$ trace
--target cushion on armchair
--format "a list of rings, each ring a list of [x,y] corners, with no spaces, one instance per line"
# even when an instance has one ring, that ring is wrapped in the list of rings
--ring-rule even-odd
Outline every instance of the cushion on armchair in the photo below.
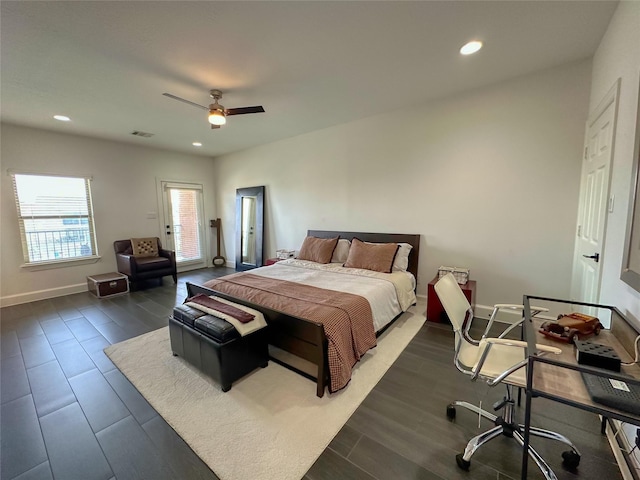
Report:
[[[171,262],[169,258],[157,256],[144,256],[142,257],[136,257],[136,261],[137,269],[140,272],[150,271],[157,270],[163,268],[167,268],[171,267]]]
[[[148,237],[144,238],[131,238],[132,252],[135,257],[158,257],[159,251],[158,242],[156,237]]]

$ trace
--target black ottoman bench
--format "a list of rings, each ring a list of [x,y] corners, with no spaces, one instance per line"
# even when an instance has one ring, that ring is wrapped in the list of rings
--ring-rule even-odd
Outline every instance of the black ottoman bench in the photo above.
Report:
[[[263,368],[268,365],[267,328],[263,328],[244,336],[240,335],[233,325],[225,320],[208,314],[186,305],[179,305],[174,308],[173,314],[169,319],[169,329],[171,346],[173,355],[181,357],[219,383],[223,392],[230,390],[232,383],[259,367]]]

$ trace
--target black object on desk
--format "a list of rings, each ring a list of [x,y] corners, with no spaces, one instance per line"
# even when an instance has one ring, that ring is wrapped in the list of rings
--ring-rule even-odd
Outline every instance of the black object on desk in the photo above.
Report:
[[[586,388],[593,401],[600,404],[638,415],[640,415],[640,386],[638,385],[624,382],[597,375],[581,372],[582,377]]]
[[[575,340],[576,354],[576,359],[579,364],[588,365],[605,369],[617,372],[620,372],[621,361],[615,350],[609,346],[585,341]]]

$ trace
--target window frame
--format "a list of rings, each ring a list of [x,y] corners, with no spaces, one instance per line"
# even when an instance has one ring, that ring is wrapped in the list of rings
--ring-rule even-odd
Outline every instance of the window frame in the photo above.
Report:
[[[65,174],[58,174],[8,170],[11,179],[14,197],[24,263],[21,267],[32,270],[38,270],[63,267],[97,262],[101,258],[98,253],[96,232],[93,209],[93,201],[91,191],[91,183],[93,179],[91,175]],[[83,180],[87,214],[76,214],[40,215],[36,216],[23,214],[17,187],[16,176],[31,176],[51,179],[62,178]],[[89,243],[92,254],[55,259],[35,260],[30,259],[29,246],[25,221],[35,219],[54,220],[81,219],[80,224],[86,219],[86,225],[88,229]]]

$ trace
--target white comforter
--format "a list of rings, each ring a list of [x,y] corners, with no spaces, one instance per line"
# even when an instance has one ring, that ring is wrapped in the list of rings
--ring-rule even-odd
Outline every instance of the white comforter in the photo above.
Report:
[[[359,295],[367,299],[371,306],[374,322],[374,328],[377,332],[402,312],[406,311],[416,301],[415,290],[415,279],[410,272],[395,272],[388,274],[367,270],[343,267],[342,264],[320,264],[304,260],[290,259],[278,262],[273,265],[252,270],[250,273],[276,279],[290,281],[326,289],[339,291]]]

